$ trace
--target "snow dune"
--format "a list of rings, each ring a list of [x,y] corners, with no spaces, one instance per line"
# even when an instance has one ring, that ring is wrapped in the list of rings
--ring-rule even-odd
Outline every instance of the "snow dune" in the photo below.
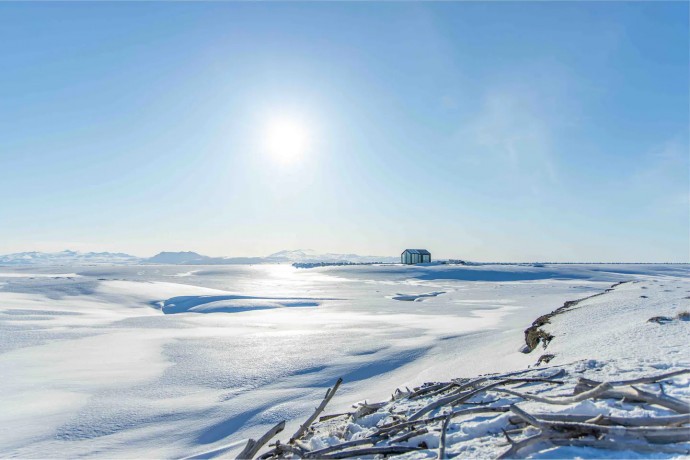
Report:
[[[0,425],[13,427],[0,433],[0,457],[212,457],[237,453],[248,436],[257,436],[282,419],[290,420],[286,432],[293,431],[339,376],[347,382],[329,410],[347,410],[352,401],[389,397],[391,388],[466,375],[519,369],[535,363],[535,356],[520,353],[524,330],[535,319],[570,300],[601,292],[616,281],[672,281],[690,275],[687,266],[428,266],[424,267],[382,266],[327,267],[300,271],[287,265],[194,267],[194,276],[170,277],[192,270],[181,266],[31,267],[32,276],[0,276]],[[425,300],[421,302],[395,301],[400,295]],[[23,268],[9,268],[2,273],[29,273]],[[562,359],[581,359],[564,351]]]

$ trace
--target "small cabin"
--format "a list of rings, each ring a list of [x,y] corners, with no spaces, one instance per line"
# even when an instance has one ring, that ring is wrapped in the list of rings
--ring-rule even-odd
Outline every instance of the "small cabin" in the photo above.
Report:
[[[430,252],[425,249],[407,249],[401,253],[401,263],[406,264],[431,263],[431,256]]]

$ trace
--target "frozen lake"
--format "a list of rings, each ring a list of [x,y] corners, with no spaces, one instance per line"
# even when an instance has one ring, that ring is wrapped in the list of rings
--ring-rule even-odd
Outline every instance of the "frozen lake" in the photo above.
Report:
[[[534,363],[535,356],[520,353],[524,330],[537,317],[569,301],[602,291],[615,282],[642,278],[689,277],[688,265],[608,265],[361,266],[296,269],[287,265],[230,266],[121,266],[0,268],[0,425],[11,428],[0,431],[0,456],[41,457],[211,457],[236,451],[248,436],[254,436],[282,419],[290,420],[286,432],[292,432],[322,398],[326,388],[341,376],[346,383],[329,407],[328,412],[345,411],[353,400],[387,398],[394,387],[467,375],[523,368]]]

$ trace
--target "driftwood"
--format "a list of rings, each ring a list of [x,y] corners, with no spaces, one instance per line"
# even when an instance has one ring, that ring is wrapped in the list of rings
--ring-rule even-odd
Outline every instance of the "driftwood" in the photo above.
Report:
[[[570,397],[562,397],[558,398],[548,397],[543,397],[531,394],[522,393],[507,389],[503,389],[495,390],[501,392],[510,394],[521,398],[549,404],[562,405],[567,405],[583,401],[587,399],[595,398],[609,391],[613,387],[607,383],[603,383],[589,390]]]
[[[628,388],[613,388],[598,396],[602,398],[625,399],[631,401],[643,402],[656,405],[667,408],[680,414],[690,414],[690,405],[688,403],[666,395],[657,395],[640,389],[632,385]],[[582,394],[587,392],[591,385],[598,382],[584,379],[579,379],[578,384],[575,389],[576,393]]]
[[[439,450],[438,455],[438,459],[441,460],[445,459],[446,439],[446,434],[450,421],[452,417],[452,413],[445,417],[445,419],[442,426],[441,433]]]
[[[281,421],[267,432],[263,436],[257,440],[249,439],[245,447],[241,453],[236,457],[239,459],[253,459],[260,449],[272,438],[277,434],[281,432],[285,427],[285,421]]]
[[[553,439],[549,441],[556,446],[588,447],[612,450],[628,450],[649,453],[658,453],[681,454],[687,455],[690,454],[690,449],[679,447],[660,445],[650,445],[637,442],[616,440],[615,441],[592,439]]]
[[[359,416],[377,411],[385,406],[392,420],[369,431],[359,432],[363,437],[312,451],[307,444],[299,441],[308,439],[309,429],[324,409],[341,383],[341,379],[330,389],[317,409],[298,430],[287,445],[276,443],[274,448],[259,458],[265,459],[286,457],[336,459],[381,455],[395,455],[429,448],[423,442],[417,446],[406,445],[409,440],[430,432],[440,432],[438,459],[445,458],[448,447],[447,432],[452,419],[482,413],[512,413],[505,419],[506,427],[501,429],[510,447],[497,458],[514,458],[547,446],[568,446],[623,450],[653,453],[690,454],[690,448],[673,444],[690,441],[690,406],[685,402],[664,394],[658,395],[635,387],[639,384],[653,384],[690,371],[682,370],[638,379],[603,382],[580,378],[573,396],[550,396],[516,391],[503,387],[515,384],[559,385],[565,383],[555,378],[565,374],[562,369],[548,377],[529,378],[513,377],[527,372],[480,377],[472,380],[462,379],[425,385],[412,391],[400,391],[389,401],[371,404],[365,403],[357,405],[354,412],[321,417],[321,421],[348,415],[353,421]],[[613,398],[635,403],[654,404],[675,411],[677,415],[630,417],[604,415],[543,413],[530,413],[514,404],[509,406],[493,406],[502,398],[496,399],[495,394],[504,394],[549,405],[559,406],[573,404],[587,400]],[[436,400],[428,403],[406,418],[405,411],[396,413],[396,405],[400,400],[413,401],[423,398]],[[248,458],[275,434],[269,432],[256,443],[252,439],[241,455]],[[423,416],[442,406],[465,406],[434,416]],[[469,402],[477,395],[491,392],[491,396],[479,402]]]
[[[605,425],[638,426],[670,426],[686,424],[690,424],[690,415],[679,415],[652,417],[620,417],[599,415],[596,424]],[[593,423],[591,415],[563,414],[536,413],[532,416],[540,420],[549,421],[576,422],[588,422]],[[516,424],[521,418],[512,416],[509,420],[511,424]]]
[[[652,443],[673,443],[690,441],[690,428],[684,427],[628,427],[599,425],[591,423],[581,422],[575,422],[547,421],[538,419],[532,415],[513,405],[510,409],[514,414],[531,425],[539,429],[545,434],[548,432],[558,433],[559,437],[566,433],[571,437],[579,437],[585,435],[590,435],[598,437],[602,435],[611,434],[617,438],[622,437],[643,438]]]
[[[368,403],[364,402],[356,406],[356,410],[353,415],[353,419],[357,419],[362,417],[373,413],[377,411],[381,408],[388,404],[388,402],[372,403]]]
[[[398,431],[404,428],[416,425],[433,423],[437,421],[444,420],[448,415],[440,415],[433,417],[385,425],[380,426],[377,434],[386,436],[386,434]],[[482,407],[457,410],[450,413],[451,418],[467,415],[482,413],[507,412],[510,408],[498,406],[500,407]]]
[[[443,382],[444,383],[439,383],[423,386],[418,389],[409,395],[408,399],[412,400],[424,395],[427,395],[432,392],[436,391],[445,387],[453,386],[453,383]]]
[[[424,427],[407,433],[396,438],[389,440],[390,444],[396,444],[394,443],[404,442],[412,438],[428,433],[428,428]]]
[[[680,370],[654,376],[646,377],[628,380],[614,381],[609,382],[611,385],[616,386],[632,385],[654,383],[680,375],[690,373],[690,369],[682,369]],[[586,383],[591,386],[597,386],[600,382],[584,378],[580,378],[579,381]]]
[[[499,386],[520,383],[531,382],[535,382],[535,379],[521,378],[514,379],[512,378],[505,379],[490,383],[484,386],[463,393],[462,391],[468,388],[476,386],[488,380],[486,376],[458,386],[458,388],[446,396],[426,405],[409,417],[409,420],[416,420],[420,418],[425,414],[438,408],[447,405],[455,406],[471,398],[477,394],[487,391]],[[563,382],[546,379],[539,379],[540,382],[544,383],[563,384]]]
[[[364,438],[346,442],[321,449],[308,452],[305,456],[305,458],[322,458],[324,455],[353,447],[369,444],[375,444],[377,440],[376,438]]]
[[[316,408],[314,413],[302,424],[291,438],[289,442],[292,443],[297,439],[299,439],[310,426],[323,411],[332,398],[339,387],[342,383],[344,379],[339,378],[333,388],[328,389],[324,398],[321,404]]]
[[[319,417],[319,422],[327,421],[328,420],[339,417],[345,416],[349,416],[353,415],[353,412],[344,412],[346,413],[331,414]]]
[[[510,448],[498,457],[499,460],[513,458],[518,454],[520,450],[524,449],[538,443],[543,442],[548,440],[548,437],[541,433],[533,436],[522,440],[518,442],[513,443]]]
[[[401,454],[422,449],[418,447],[406,446],[385,446],[383,447],[375,447],[346,451],[338,452],[321,456],[320,458],[327,459],[339,459],[365,456],[370,455],[388,455]]]
[[[282,444],[278,441],[273,449],[265,453],[257,458],[263,460],[273,457],[277,457],[281,456],[285,453],[289,453],[294,454],[300,457],[304,457],[305,453],[305,450],[299,447],[285,444]]]

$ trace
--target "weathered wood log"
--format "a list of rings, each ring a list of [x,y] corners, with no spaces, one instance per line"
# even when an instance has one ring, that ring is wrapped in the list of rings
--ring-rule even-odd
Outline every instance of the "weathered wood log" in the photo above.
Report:
[[[380,439],[372,437],[348,441],[343,443],[331,446],[317,450],[311,451],[305,454],[305,458],[322,458],[324,455],[353,447],[370,444],[375,444]]]
[[[364,402],[359,404],[358,406],[354,406],[356,410],[353,415],[354,420],[373,413],[377,411],[381,408],[390,403],[388,402],[372,403],[368,403]]]
[[[535,444],[549,440],[545,434],[540,433],[533,436],[522,440],[513,444],[511,444],[510,448],[498,457],[497,456],[498,460],[508,459],[515,458],[519,451]]]
[[[339,378],[334,386],[334,387],[328,389],[324,398],[320,405],[316,408],[314,413],[302,424],[291,438],[289,443],[293,443],[295,440],[300,438],[316,419],[323,411],[332,398],[343,381],[343,379]]]
[[[481,388],[476,389],[474,393],[470,392],[462,394],[463,390],[471,388],[493,379],[493,377],[480,377],[476,379],[460,383],[455,381],[450,384],[443,387],[439,388],[427,396],[433,396],[450,390],[453,386],[457,387],[447,396],[431,403],[422,408],[411,416],[409,420],[415,420],[419,418],[423,415],[439,407],[443,407],[447,404],[456,405],[463,401],[465,401],[476,394],[501,385],[511,385],[517,383],[548,383],[556,385],[561,385],[565,382],[558,380],[553,380],[554,377],[505,379],[491,383]],[[556,375],[562,375],[559,371]]]
[[[327,459],[339,459],[365,456],[370,455],[386,455],[401,454],[413,451],[422,450],[420,447],[406,446],[383,446],[381,447],[375,447],[337,452],[321,456],[320,458]]]
[[[564,434],[568,437],[577,437],[585,435],[600,436],[603,434],[611,434],[617,437],[624,437],[643,438],[650,442],[663,444],[690,441],[690,428],[686,427],[630,427],[599,425],[581,422],[552,422],[538,419],[532,415],[513,405],[509,408],[514,414],[528,423],[538,428],[544,433],[555,433]]]
[[[428,433],[428,428],[424,427],[413,431],[411,431],[396,438],[392,439],[388,443],[393,444],[404,442],[412,438]]]
[[[427,413],[432,411],[438,408],[450,403],[458,398],[458,394],[460,394],[461,390],[454,390],[450,395],[446,396],[428,404],[417,411],[409,417],[410,422],[420,418]]]
[[[690,369],[681,369],[675,371],[655,376],[645,377],[634,379],[629,380],[611,381],[609,383],[614,386],[632,385],[654,383],[680,375],[690,373]],[[599,384],[597,381],[584,378],[580,378],[579,380],[586,383],[591,386],[595,386]]]
[[[526,379],[520,378],[518,379],[507,379],[496,382],[491,383],[475,390],[458,396],[458,398],[454,400],[449,403],[451,406],[455,406],[459,404],[464,403],[473,397],[477,394],[487,391],[500,386],[528,382],[533,382],[533,379]],[[545,383],[561,384],[564,382],[556,381],[544,380]]]
[[[424,425],[445,419],[448,415],[446,414],[429,418],[383,425],[379,429],[376,434],[379,435],[387,435],[398,431],[404,428],[417,425]],[[469,415],[481,413],[492,413],[497,412],[504,413],[510,409],[506,406],[501,406],[497,407],[481,407],[457,410],[450,413],[452,419],[465,415]]]
[[[618,438],[622,437],[643,438],[652,443],[664,444],[690,441],[690,428],[684,427],[628,427],[601,425],[573,422],[543,422],[550,430],[562,433],[564,432],[573,433],[577,436],[584,435],[590,435],[599,436],[603,434],[612,435]]]
[[[432,397],[450,390],[458,386],[458,384],[454,382],[452,382],[448,384],[429,392],[424,395],[426,397]]]
[[[565,375],[566,371],[561,367],[562,365],[557,366],[545,367],[524,369],[524,370],[510,372],[501,374],[493,375],[492,378],[497,379],[503,379],[525,374],[533,372],[542,371],[546,369],[556,368],[560,368],[557,372],[549,376],[542,378],[550,379],[559,378]]]
[[[424,386],[418,389],[409,395],[407,399],[416,399],[419,397],[435,391],[447,386],[451,385],[453,383],[444,382],[438,383]]]
[[[638,417],[602,416],[596,424],[607,425],[638,426],[669,426],[686,424],[690,423],[690,415],[680,414],[679,415],[650,417]],[[586,422],[593,417],[589,415],[534,413],[533,416],[539,420],[550,421],[577,422]],[[519,420],[519,417],[512,417],[508,420],[513,424]]]
[[[567,405],[600,396],[613,388],[609,383],[604,382],[596,387],[589,390],[570,397],[560,397],[556,398],[552,397],[544,397],[536,395],[518,392],[506,389],[493,390],[513,395],[521,398],[549,404],[562,405]]]
[[[344,416],[349,416],[353,415],[353,412],[344,412],[344,413],[324,415],[319,418],[319,422],[327,421],[328,420],[339,417]]]
[[[556,446],[587,447],[612,450],[628,450],[649,453],[690,454],[690,449],[680,447],[661,445],[650,445],[637,442],[625,441],[618,439],[614,440],[582,439],[556,438],[549,441]]]
[[[428,404],[409,417],[409,420],[417,420],[427,413],[445,405],[457,405],[469,399],[479,393],[487,391],[498,386],[506,385],[525,382],[526,380],[531,381],[530,379],[506,379],[490,383],[482,387],[462,393],[464,389],[475,386],[489,379],[483,377],[459,386],[458,389],[453,391],[447,396]]]
[[[446,442],[446,434],[448,426],[452,417],[452,412],[445,417],[441,430],[440,442],[438,456],[438,460],[442,460],[445,458]]]
[[[545,428],[545,424],[520,408],[514,405],[510,405],[510,411],[514,413],[518,417],[531,425],[535,426],[543,431]]]
[[[285,427],[285,421],[281,421],[265,433],[262,437],[257,440],[249,439],[245,447],[241,453],[236,457],[239,459],[253,459],[259,450],[272,438],[277,434],[281,432]]]
[[[608,390],[602,394],[597,396],[602,398],[625,399],[632,401],[644,402],[667,408],[680,414],[690,414],[690,403],[665,395],[656,395],[633,386],[629,388],[617,388]],[[591,388],[590,381],[580,379],[576,388],[576,393],[581,395],[587,393],[586,388]]]
[[[263,460],[268,459],[274,457],[280,457],[287,453],[291,453],[301,458],[305,456],[306,451],[298,446],[293,446],[277,442],[274,448],[257,457],[259,460]]]

